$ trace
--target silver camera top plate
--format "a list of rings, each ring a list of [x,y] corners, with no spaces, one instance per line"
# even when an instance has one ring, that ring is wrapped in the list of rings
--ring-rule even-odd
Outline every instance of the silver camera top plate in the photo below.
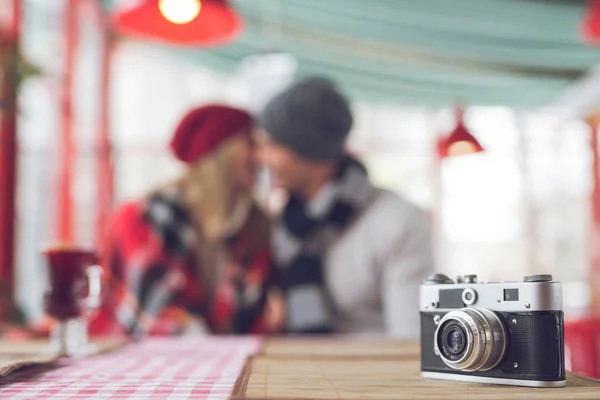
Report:
[[[512,312],[553,311],[561,311],[563,306],[562,297],[562,286],[559,282],[538,281],[534,282],[505,282],[483,283],[431,283],[420,285],[420,312],[444,312],[464,307],[486,308],[493,311]],[[441,295],[442,290],[448,293],[455,293],[457,298],[462,300],[460,305],[454,304],[450,306],[444,300]],[[510,298],[511,293],[517,297]]]

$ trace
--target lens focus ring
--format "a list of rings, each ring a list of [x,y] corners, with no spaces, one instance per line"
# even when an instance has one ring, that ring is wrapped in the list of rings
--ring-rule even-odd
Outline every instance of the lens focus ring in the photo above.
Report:
[[[496,314],[486,309],[465,308],[460,310],[449,312],[441,320],[435,333],[435,338],[434,342],[435,348],[445,364],[454,369],[471,372],[476,371],[486,371],[495,367],[501,360],[506,350],[506,332],[502,322]]]

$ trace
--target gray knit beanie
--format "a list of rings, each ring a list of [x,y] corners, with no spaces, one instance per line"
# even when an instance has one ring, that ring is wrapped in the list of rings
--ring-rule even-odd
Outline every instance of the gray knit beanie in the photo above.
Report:
[[[352,127],[353,119],[347,99],[340,93],[334,83],[324,78],[308,78],[293,85],[269,101],[259,117],[258,122],[271,136],[274,140],[286,146],[304,158],[322,161],[338,161],[344,156],[346,139]]]

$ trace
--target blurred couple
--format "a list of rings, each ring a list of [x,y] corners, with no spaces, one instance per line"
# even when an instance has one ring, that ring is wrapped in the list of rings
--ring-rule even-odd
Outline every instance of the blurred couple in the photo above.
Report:
[[[329,79],[309,78],[295,84],[271,100],[256,119],[243,110],[221,105],[208,105],[190,111],[179,124],[169,145],[175,156],[187,165],[187,171],[176,181],[158,189],[138,201],[124,205],[116,212],[104,250],[104,266],[109,277],[109,290],[103,307],[91,328],[97,334],[160,335],[193,334],[371,334],[405,338],[419,337],[418,288],[424,278],[434,270],[427,216],[400,196],[373,186],[362,163],[346,153],[346,140],[354,122],[348,100]],[[286,204],[281,212],[270,217],[253,198],[257,167],[269,168],[278,186],[287,192]]]

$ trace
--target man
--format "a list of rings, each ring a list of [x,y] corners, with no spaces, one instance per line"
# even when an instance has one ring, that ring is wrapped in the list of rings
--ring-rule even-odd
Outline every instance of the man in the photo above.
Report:
[[[286,305],[286,331],[292,333],[335,333],[386,334],[401,338],[417,338],[419,334],[418,289],[424,278],[433,271],[433,264],[428,219],[422,211],[399,196],[371,185],[364,167],[345,153],[345,143],[352,126],[353,119],[348,102],[330,81],[319,78],[309,78],[294,85],[270,101],[260,115],[258,128],[254,134],[259,161],[271,170],[278,184],[288,192],[289,198],[275,229],[273,252],[277,264]]]

